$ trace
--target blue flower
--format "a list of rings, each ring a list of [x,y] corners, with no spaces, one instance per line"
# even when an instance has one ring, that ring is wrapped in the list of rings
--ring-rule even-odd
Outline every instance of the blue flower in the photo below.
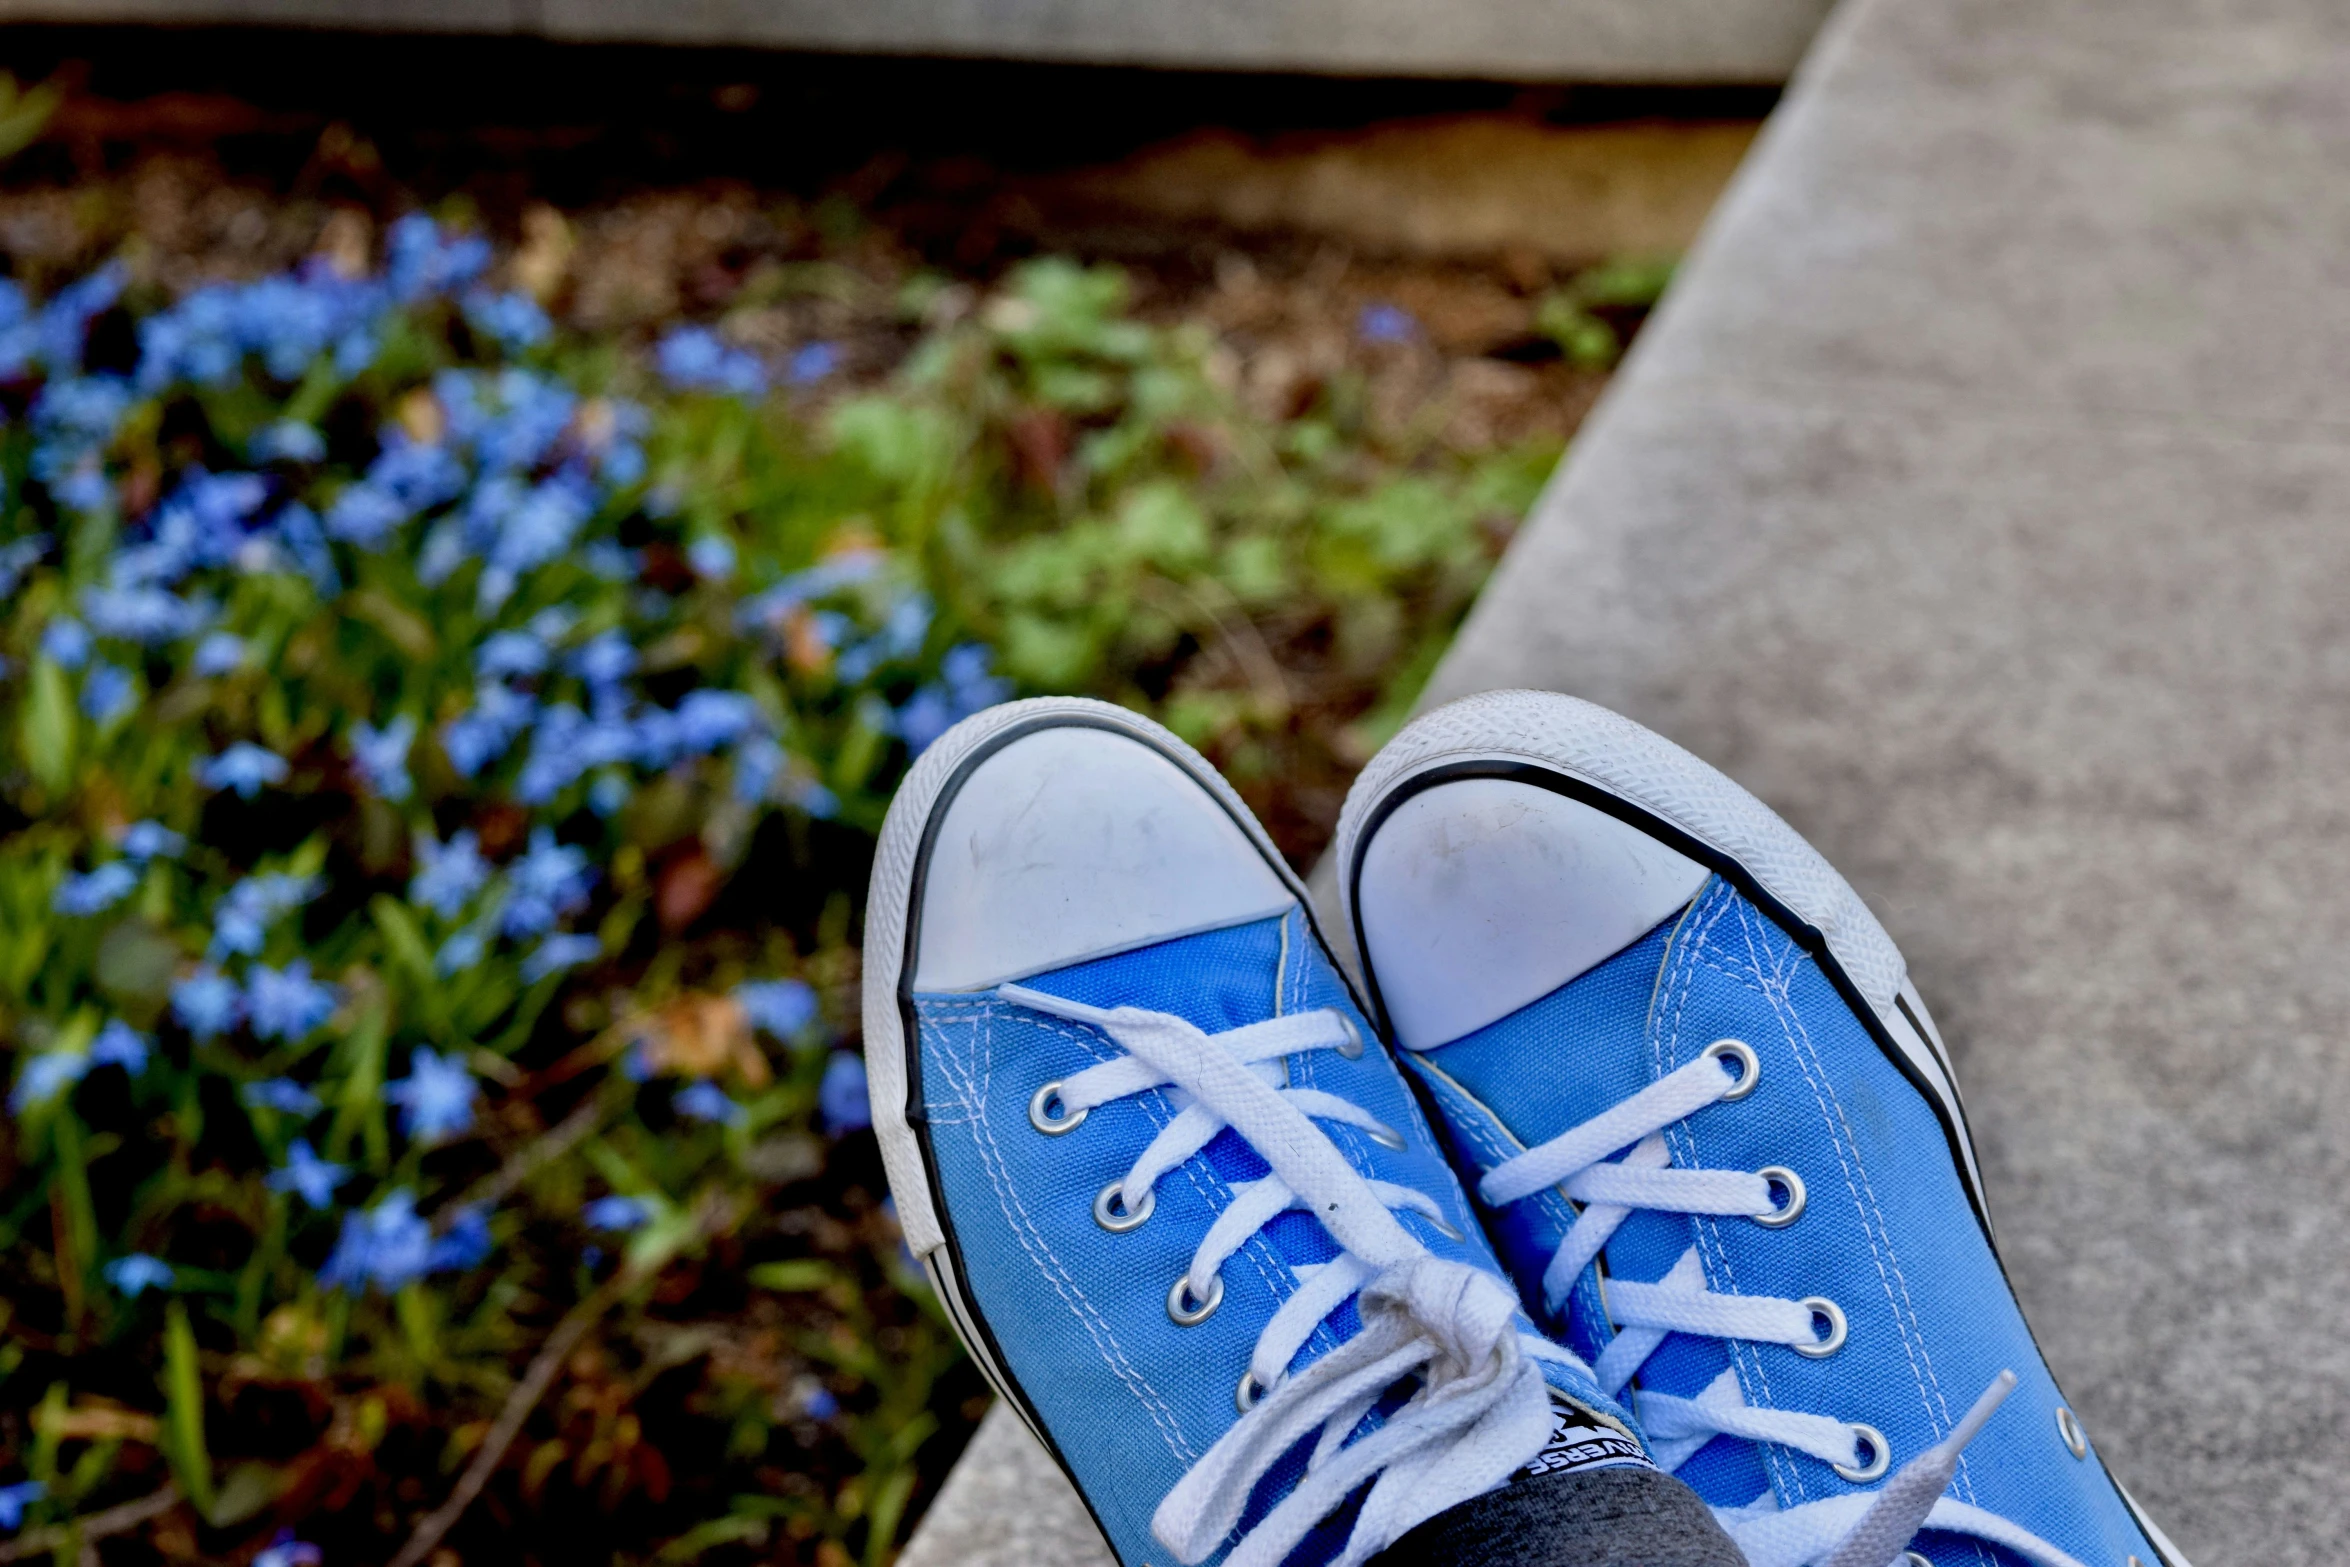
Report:
[[[450,444],[473,452],[485,473],[520,472],[539,466],[551,453],[572,422],[578,406],[577,396],[559,381],[520,367],[495,371],[445,370],[434,377],[433,389],[446,417]]]
[[[618,1195],[609,1195],[590,1202],[582,1209],[582,1219],[589,1228],[609,1232],[626,1232],[640,1228],[650,1221],[652,1214],[650,1206],[639,1198]]]
[[[872,1123],[866,1068],[862,1057],[854,1052],[836,1051],[829,1059],[818,1089],[818,1107],[828,1133],[835,1136],[870,1127]]]
[[[732,743],[763,727],[762,715],[756,702],[746,693],[703,688],[688,692],[676,709],[678,749],[690,754],[707,753]]]
[[[483,641],[475,656],[476,673],[483,679],[507,679],[541,674],[548,667],[550,652],[545,642],[528,630],[508,630],[495,633]]]
[[[817,1386],[809,1390],[802,1402],[802,1412],[809,1419],[820,1422],[832,1419],[839,1413],[838,1399],[830,1390],[821,1386]]]
[[[323,522],[326,536],[371,551],[381,549],[393,533],[413,515],[409,507],[388,491],[364,479],[345,488],[329,507]]]
[[[444,1232],[434,1240],[427,1254],[427,1266],[430,1271],[464,1270],[475,1266],[488,1256],[492,1248],[492,1239],[485,1206],[475,1203],[458,1211]]]
[[[1366,343],[1387,344],[1408,342],[1419,336],[1420,324],[1411,313],[1390,303],[1380,302],[1365,306],[1357,318],[1357,334]]]
[[[746,982],[737,986],[733,993],[753,1026],[780,1040],[793,1039],[815,1022],[818,1015],[818,999],[812,987],[799,979]]]
[[[601,954],[601,945],[595,936],[557,933],[547,936],[521,965],[521,976],[526,983],[533,983],[547,976],[595,959]]]
[[[966,643],[952,648],[940,660],[941,676],[953,697],[960,715],[967,715],[1008,700],[1012,694],[1012,682],[990,673],[992,653],[985,645]]]
[[[316,1115],[323,1106],[316,1095],[303,1085],[289,1078],[280,1077],[246,1084],[240,1090],[240,1098],[250,1107],[264,1108],[303,1119]]]
[[[107,1280],[125,1297],[134,1299],[149,1288],[167,1288],[174,1282],[175,1274],[171,1266],[157,1258],[145,1253],[132,1253],[108,1263],[102,1270]]]
[[[524,574],[561,556],[593,513],[595,499],[577,472],[568,471],[554,475],[520,497],[503,516],[487,552],[487,561],[477,589],[477,606],[484,615],[495,610],[509,598]]]
[[[158,858],[175,858],[185,851],[186,841],[183,835],[165,827],[162,823],[149,819],[133,824],[125,833],[121,841],[123,852],[130,858],[141,862]]]
[[[920,688],[903,704],[894,711],[891,723],[904,740],[911,755],[918,756],[950,728],[956,720],[951,697],[941,686],[929,685]]]
[[[606,631],[593,638],[574,652],[567,661],[567,669],[593,689],[612,687],[628,677],[637,667],[638,654],[626,637],[617,631]]]
[[[418,1046],[412,1055],[409,1076],[386,1085],[383,1097],[402,1108],[402,1131],[411,1137],[434,1141],[463,1133],[473,1126],[476,1084],[456,1054],[444,1058],[427,1046]]]
[[[415,1212],[413,1193],[397,1188],[372,1209],[346,1214],[335,1249],[318,1276],[323,1288],[356,1292],[370,1285],[391,1292],[423,1276],[430,1265],[433,1238],[429,1224]]]
[[[723,581],[731,576],[735,568],[736,552],[734,544],[722,535],[705,534],[692,539],[686,551],[689,564],[698,577],[714,581]]]
[[[493,257],[488,243],[477,236],[446,236],[430,216],[412,212],[393,224],[386,237],[386,281],[394,297],[406,304],[434,294],[445,294],[462,287],[486,271]]]
[[[583,850],[556,843],[550,828],[534,828],[526,853],[513,862],[509,872],[509,895],[501,921],[504,934],[517,938],[546,932],[561,918],[585,904],[593,875]]]
[[[335,1190],[349,1174],[348,1167],[328,1162],[318,1156],[306,1138],[296,1138],[288,1149],[286,1166],[268,1175],[266,1183],[271,1190],[298,1194],[311,1209],[326,1209],[332,1206]]]
[[[297,421],[285,420],[266,427],[254,436],[249,447],[251,457],[258,462],[277,460],[312,463],[322,460],[328,451],[323,436],[314,426]]]
[[[419,867],[409,886],[409,898],[445,918],[455,917],[489,880],[492,868],[478,852],[478,837],[471,829],[459,831],[445,846],[422,832],[415,837],[414,848]]]
[[[172,988],[173,1013],[190,1034],[201,1041],[235,1029],[244,1016],[244,1000],[237,983],[208,965],[199,968]]]
[[[756,396],[766,391],[766,371],[756,357],[740,349],[730,348],[706,327],[691,326],[672,329],[655,347],[657,373],[672,387],[683,390],[714,390],[741,396]]]
[[[199,631],[212,612],[209,604],[190,602],[158,587],[108,586],[84,589],[79,601],[83,616],[98,634],[151,646],[185,638]]]
[[[587,797],[589,805],[599,815],[608,818],[614,816],[627,804],[633,793],[631,782],[625,775],[615,771],[607,771],[595,777],[590,784]]]
[[[809,816],[819,820],[829,820],[837,817],[840,807],[837,796],[829,789],[809,779],[801,783],[791,796],[791,801]]]
[[[0,1530],[13,1531],[21,1527],[26,1509],[46,1496],[46,1488],[43,1482],[28,1480],[0,1488]]]
[[[92,636],[81,622],[69,616],[61,616],[51,620],[44,629],[39,644],[41,653],[60,667],[71,670],[80,668],[92,651]]]
[[[413,715],[401,714],[380,728],[364,720],[354,722],[350,736],[354,765],[372,792],[392,804],[404,803],[414,791],[407,764],[418,726]]]
[[[31,1108],[50,1103],[85,1076],[91,1066],[88,1056],[82,1051],[53,1050],[31,1056],[24,1061],[9,1101],[11,1111],[20,1114]]]
[[[782,772],[786,758],[781,746],[772,739],[762,736],[748,740],[737,748],[734,758],[732,793],[736,800],[746,805],[759,803],[769,798],[776,780]]]
[[[829,378],[839,367],[843,355],[836,344],[822,341],[806,344],[794,351],[787,362],[786,379],[795,386],[810,386]]]
[[[208,956],[216,960],[232,955],[258,955],[265,946],[268,930],[276,921],[314,898],[323,887],[322,878],[284,873],[263,873],[250,876],[233,886],[216,907]]]
[[[232,789],[242,798],[253,799],[262,788],[283,783],[289,774],[289,766],[283,758],[251,742],[238,742],[227,750],[195,765],[195,777],[204,787],[215,790]]]
[[[136,888],[140,879],[138,870],[128,860],[116,860],[81,875],[69,873],[60,881],[52,897],[53,911],[73,917],[86,917],[97,914],[118,903]]]
[[[15,540],[0,547],[0,601],[13,595],[21,576],[47,552],[51,541],[47,535],[37,534]]]
[[[530,721],[535,707],[530,697],[490,681],[476,687],[474,706],[450,722],[442,732],[443,747],[451,763],[462,777],[471,778],[504,754]]]
[[[247,975],[246,1000],[253,1033],[259,1039],[300,1040],[327,1021],[337,1003],[336,990],[311,978],[307,959],[297,959],[280,971],[256,963]]]
[[[452,934],[437,951],[434,958],[434,970],[443,977],[452,977],[478,966],[486,955],[489,943],[494,933],[494,909],[491,914]]]
[[[324,1556],[318,1546],[295,1538],[291,1528],[281,1528],[268,1546],[253,1557],[249,1567],[320,1567]]]
[[[524,350],[544,342],[552,334],[552,325],[545,313],[529,295],[518,292],[493,292],[478,290],[466,296],[464,310],[468,321],[476,330],[493,339],[510,351]]]
[[[113,1065],[121,1066],[128,1075],[135,1077],[144,1071],[148,1061],[150,1048],[148,1039],[120,1019],[111,1019],[104,1025],[89,1049],[87,1062],[91,1068]]]
[[[340,577],[322,525],[316,515],[308,506],[295,501],[279,511],[271,526],[278,544],[300,572],[309,579],[320,594],[330,596],[340,591]]]
[[[744,1110],[713,1083],[702,1081],[690,1084],[675,1096],[673,1103],[677,1111],[690,1119],[727,1125],[736,1124],[744,1118]]]
[[[243,639],[227,631],[215,631],[203,636],[196,649],[191,662],[192,670],[199,676],[214,677],[232,672],[246,663],[248,649]]]
[[[83,713],[104,728],[125,716],[138,705],[138,697],[131,674],[114,664],[100,662],[92,665],[84,678],[79,704]]]
[[[469,477],[463,462],[442,443],[417,441],[398,425],[390,425],[382,431],[380,452],[367,469],[367,483],[373,488],[394,498],[412,513],[426,510],[462,495]]]

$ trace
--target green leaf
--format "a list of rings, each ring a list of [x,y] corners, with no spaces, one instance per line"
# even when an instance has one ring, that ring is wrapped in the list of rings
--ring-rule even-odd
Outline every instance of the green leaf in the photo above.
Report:
[[[218,1504],[204,1432],[204,1399],[195,1340],[183,1305],[175,1300],[167,1309],[163,1390],[166,1404],[163,1443],[166,1458],[183,1491],[204,1515],[211,1518]]]
[[[290,1477],[285,1471],[267,1464],[248,1461],[233,1465],[219,1487],[213,1505],[206,1510],[207,1521],[217,1528],[230,1528],[257,1516],[283,1493]]]
[[[29,89],[21,89],[13,73],[0,72],[0,160],[12,157],[38,139],[63,100],[63,90],[53,83],[43,83]]]
[[[22,754],[35,779],[52,797],[66,792],[74,777],[78,721],[72,693],[64,670],[46,656],[33,660],[27,696],[20,714],[19,737]]]
[[[820,1291],[841,1280],[843,1276],[832,1264],[819,1259],[793,1259],[756,1265],[747,1271],[746,1278],[755,1287],[780,1293]]]

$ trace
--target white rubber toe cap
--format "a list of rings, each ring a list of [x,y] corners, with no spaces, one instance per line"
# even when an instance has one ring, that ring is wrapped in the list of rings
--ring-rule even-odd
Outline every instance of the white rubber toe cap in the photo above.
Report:
[[[1295,903],[1290,886],[1216,797],[1172,759],[1137,739],[1104,728],[1074,725],[1030,731],[984,757],[959,786],[940,821],[923,880],[913,987],[926,992],[972,991],[1157,942],[1277,915]]]
[[[1554,791],[1499,778],[1467,778],[1415,792],[1379,822],[1363,852],[1357,899],[1370,969],[1400,1045],[1428,1050],[1472,1033],[1540,998],[1614,955],[1688,904],[1709,878],[1708,869],[1627,823]]]

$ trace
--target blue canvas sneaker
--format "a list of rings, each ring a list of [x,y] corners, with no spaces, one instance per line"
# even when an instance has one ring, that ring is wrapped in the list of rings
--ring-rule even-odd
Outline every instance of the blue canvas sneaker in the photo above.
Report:
[[[1690,754],[1615,714],[1557,694],[1503,691],[1454,703],[1413,723],[1376,757],[1348,797],[1338,847],[1342,891],[1376,1009],[1425,1089],[1457,1170],[1478,1195],[1488,1232],[1539,1322],[1593,1366],[1603,1391],[1629,1403],[1657,1459],[1705,1498],[1755,1566],[2186,1567],[2111,1477],[2044,1365],[1995,1255],[1968,1131],[1945,1051],[1889,937],[1840,877],[1767,807]]]
[[[865,1023],[875,1121],[904,1232],[977,1363],[1069,1473],[1123,1563],[1358,1563],[1430,1518],[1530,1467],[1647,1466],[1643,1449],[1584,1364],[1537,1333],[1489,1249],[1417,1103],[1318,940],[1299,886],[1239,799],[1202,759],[1160,727],[1103,703],[1059,699],[1007,704],[966,720],[923,753],[892,805],[878,851],[867,920]]]

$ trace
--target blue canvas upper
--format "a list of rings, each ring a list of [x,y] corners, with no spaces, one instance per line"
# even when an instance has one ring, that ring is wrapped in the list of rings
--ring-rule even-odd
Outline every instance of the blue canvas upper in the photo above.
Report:
[[[988,1325],[1005,1369],[1029,1402],[1124,1563],[1170,1562],[1149,1531],[1159,1501],[1238,1418],[1235,1394],[1262,1328],[1305,1270],[1336,1256],[1335,1244],[1309,1213],[1281,1214],[1223,1265],[1224,1301],[1197,1326],[1178,1326],[1167,1313],[1167,1294],[1238,1183],[1266,1175],[1267,1164],[1230,1129],[1157,1184],[1151,1218],[1120,1234],[1094,1220],[1095,1196],[1125,1173],[1181,1107],[1162,1089],[1099,1106],[1073,1131],[1046,1136],[1030,1125],[1030,1101],[1041,1087],[1118,1055],[1101,1030],[1033,1010],[992,993],[917,994],[919,1086],[932,1168],[968,1297]],[[1174,1014],[1211,1033],[1320,1008],[1339,1008],[1373,1038],[1301,912],[1170,941],[1022,981],[1033,990],[1101,1007],[1136,1006]],[[1431,1194],[1465,1238],[1449,1238],[1415,1212],[1397,1217],[1438,1256],[1497,1267],[1443,1154],[1394,1060],[1374,1044],[1351,1061],[1328,1049],[1283,1058],[1291,1086],[1323,1089],[1363,1106],[1406,1137],[1400,1152],[1345,1124],[1324,1128],[1359,1173]],[[1565,1395],[1614,1420],[1623,1416],[1579,1367],[1545,1364],[1542,1374]],[[1294,1372],[1327,1353],[1360,1326],[1352,1301],[1330,1317],[1292,1364]],[[1243,1531],[1296,1481],[1302,1451],[1268,1475],[1242,1524]],[[1345,1527],[1336,1519],[1291,1556],[1296,1563],[1324,1561]]]
[[[1801,945],[1719,877],[1680,915],[1602,965],[1490,1026],[1412,1060],[1428,1088],[1457,1166],[1470,1186],[1501,1161],[1557,1136],[1643,1090],[1727,1036],[1750,1044],[1761,1068],[1753,1093],[1699,1109],[1664,1131],[1674,1167],[1734,1171],[1789,1167],[1809,1189],[1803,1215],[1779,1230],[1745,1219],[1635,1210],[1545,1328],[1591,1361],[1613,1337],[1600,1279],[1657,1282],[1694,1245],[1710,1292],[1836,1301],[1848,1320],[1848,1342],[1828,1358],[1808,1358],[1785,1346],[1673,1333],[1644,1363],[1637,1388],[1692,1398],[1731,1366],[1747,1404],[1868,1423],[1886,1434],[1895,1469],[1941,1439],[2003,1368],[2021,1377],[2017,1390],[1966,1450],[1948,1494],[1999,1514],[2094,1567],[2161,1563],[2093,1452],[2076,1459],[2059,1428],[2060,1398],[1960,1183],[1943,1126]],[[1766,1497],[1779,1508],[1871,1489],[1790,1448],[1717,1435],[1676,1471],[1715,1507],[1740,1509]],[[1576,1212],[1555,1189],[1486,1213],[1488,1231],[1528,1302],[1543,1302],[1542,1276]],[[1940,1567],[2025,1567],[2021,1558],[1971,1537],[1928,1530],[1911,1547]]]

